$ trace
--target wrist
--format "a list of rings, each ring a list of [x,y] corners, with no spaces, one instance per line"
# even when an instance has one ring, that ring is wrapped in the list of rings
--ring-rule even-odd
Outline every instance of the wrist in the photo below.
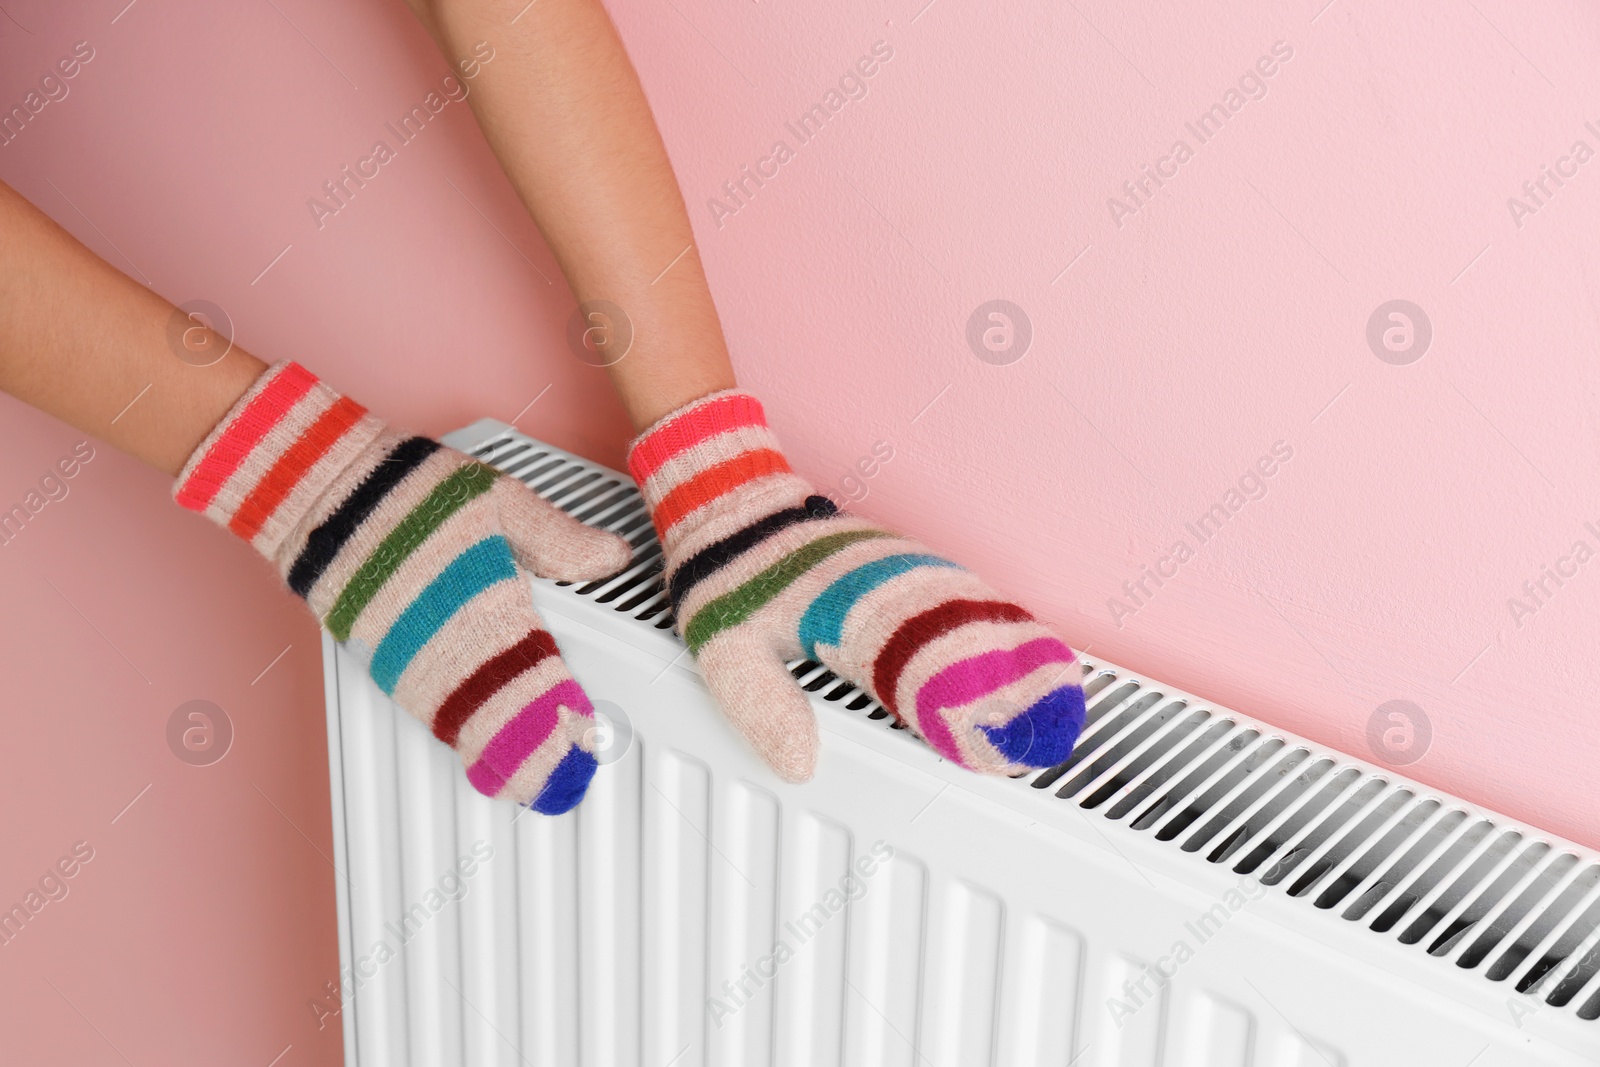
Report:
[[[360,405],[334,391],[296,363],[284,361],[267,368],[199,445],[180,471],[172,492],[179,505],[202,513],[249,542],[271,560],[313,503],[381,432],[384,425]]]
[[[754,396],[735,390],[721,390],[702,397],[664,416],[633,440],[627,454],[628,470],[640,487],[669,560],[727,536],[763,516],[785,509],[802,506],[812,491],[808,483],[793,472],[765,418],[763,407]]]

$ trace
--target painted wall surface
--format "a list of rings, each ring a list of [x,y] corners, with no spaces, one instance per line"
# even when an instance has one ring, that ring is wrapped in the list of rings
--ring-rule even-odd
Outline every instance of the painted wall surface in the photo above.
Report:
[[[1593,717],[1600,594],[1600,494],[1596,492],[1600,252],[1600,14],[1591,5],[1320,0],[1270,5],[971,4],[958,0],[809,4],[612,4],[667,136],[743,382],[761,395],[797,466],[862,511],[920,536],[1054,621],[1073,644],[1581,841],[1600,846]],[[18,1062],[337,1063],[336,1019],[320,1032],[309,1005],[338,971],[317,630],[250,550],[169,503],[167,482],[103,447],[0,555],[0,651],[7,744],[0,747],[0,906],[18,902],[65,858],[65,889],[0,950],[0,1041]],[[256,354],[297,358],[393,421],[434,434],[489,414],[595,458],[618,464],[628,429],[601,376],[564,347],[572,298],[461,103],[453,102],[335,213],[307,206],[449,72],[400,2],[9,1],[0,14],[0,104],[10,111],[81,41],[93,55],[0,151],[0,175],[111,262],[174,301],[212,300]],[[0,504],[19,502],[86,436],[0,397]],[[223,708],[234,734],[225,759],[202,767],[175,757],[168,721],[192,699]],[[857,471],[884,441],[894,458]]]

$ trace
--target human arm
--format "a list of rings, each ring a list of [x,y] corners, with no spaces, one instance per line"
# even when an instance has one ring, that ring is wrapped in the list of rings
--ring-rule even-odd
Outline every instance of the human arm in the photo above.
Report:
[[[0,185],[0,388],[176,477],[175,499],[251,543],[339,641],[365,662],[376,684],[459,753],[475,788],[553,815],[579,802],[596,768],[591,705],[557,653],[555,642],[532,607],[525,572],[567,579],[599,578],[624,566],[632,553],[622,539],[582,525],[504,475],[434,441],[395,430],[294,363],[265,365],[104,263],[13,191]]]
[[[0,389],[173,476],[206,435],[265,368],[265,364],[195,320],[187,321],[175,342],[168,336],[176,309],[170,303],[107,264],[14,190],[0,182]],[[179,358],[171,344],[183,345],[188,358]],[[228,353],[214,363],[212,353]]]
[[[946,758],[980,772],[1006,774],[1065,760],[1084,723],[1082,671],[1071,650],[1022,608],[1005,600],[969,572],[859,517],[840,513],[789,467],[755,397],[737,392],[679,192],[636,77],[598,0],[408,0],[448,56],[464,55],[476,41],[492,42],[497,58],[476,78],[470,102],[499,161],[552,248],[579,302],[604,298],[622,306],[634,321],[634,350],[609,370],[639,435],[629,449],[629,470],[641,486],[663,545],[663,571],[677,625],[723,711],[781,777],[800,782],[813,774],[820,740],[810,706],[784,662],[805,655],[869,691]]]
[[[694,399],[735,384],[726,346],[675,176],[639,81],[602,4],[590,0],[407,0],[448,59],[468,56],[476,42],[489,42],[496,57],[475,76],[468,101],[509,180],[542,232],[580,305],[603,299],[625,310],[634,338],[626,356],[606,368],[636,430]]]

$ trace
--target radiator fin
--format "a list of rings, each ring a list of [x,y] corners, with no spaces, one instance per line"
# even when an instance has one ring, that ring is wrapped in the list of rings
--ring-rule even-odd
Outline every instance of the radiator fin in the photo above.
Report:
[[[715,920],[711,912],[710,874],[714,857],[705,828],[710,824],[710,771],[701,761],[677,752],[647,752],[650,784],[642,814],[642,846],[646,867],[657,874],[641,901],[641,916],[644,932],[642,970],[646,976],[642,1034],[647,1062],[704,1062],[706,1058],[708,1013],[698,999],[673,995],[680,988],[704,989],[720,995],[710,980],[708,948]]]
[[[772,934],[772,947],[782,946],[781,954],[793,954],[776,975],[779,1026],[775,1034],[779,1067],[833,1067],[841,1062],[847,991],[841,978],[846,974],[846,951],[853,910],[850,906],[865,898],[866,881],[851,867],[856,860],[851,833],[840,824],[808,812],[798,812],[785,829],[779,914],[780,920]]]
[[[1070,1064],[1082,1054],[1081,1020],[1085,937],[1060,923],[1038,915],[1028,915],[1008,928],[1005,944],[1000,1007],[1001,1018],[998,1062],[1001,1067],[1035,1067],[1040,1064]]]
[[[1100,1038],[1089,1047],[1088,1053],[1099,1067],[1161,1067],[1163,1055],[1163,1037],[1167,1030],[1169,986],[1159,979],[1152,961],[1120,953],[1113,956],[1104,970],[1104,980],[1097,999],[1108,1007],[1113,1023],[1099,1027]]]
[[[923,994],[927,1007],[923,1017],[921,1050],[932,1067],[969,1067],[993,1063],[1001,942],[1005,917],[1004,905],[995,894],[957,878],[936,884],[930,899],[930,922]]]
[[[913,1067],[921,1061],[915,1040],[918,1033],[921,1002],[919,979],[927,964],[923,957],[929,873],[924,862],[899,850],[874,873],[872,890],[850,912],[844,1052],[845,1067]]]
[[[1217,995],[1206,993],[1195,998],[1189,1020],[1190,1036],[1180,1044],[1183,1067],[1253,1067],[1256,1020],[1252,1012]]]

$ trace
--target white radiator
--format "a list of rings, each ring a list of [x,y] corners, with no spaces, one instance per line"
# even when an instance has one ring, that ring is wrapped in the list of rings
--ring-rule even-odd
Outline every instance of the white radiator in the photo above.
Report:
[[[614,727],[589,796],[574,813],[553,820],[480,797],[465,780],[456,755],[390,702],[330,640],[325,645],[342,982],[323,1002],[338,1014],[351,1067],[527,1064],[536,1067],[758,1067],[762,1065],[1152,1067],[1597,1064],[1600,1053],[1600,857],[1570,843],[1105,663],[1085,664],[1089,726],[1067,765],[1016,779],[986,779],[949,765],[890,722],[882,708],[813,663],[794,666],[816,702],[824,743],[816,779],[799,787],[777,781],[723,720],[671,628],[658,578],[660,556],[642,503],[628,478],[484,420],[445,439],[520,478],[567,511],[633,538],[637,564],[609,582],[567,587],[535,581],[534,598],[576,674]]]

